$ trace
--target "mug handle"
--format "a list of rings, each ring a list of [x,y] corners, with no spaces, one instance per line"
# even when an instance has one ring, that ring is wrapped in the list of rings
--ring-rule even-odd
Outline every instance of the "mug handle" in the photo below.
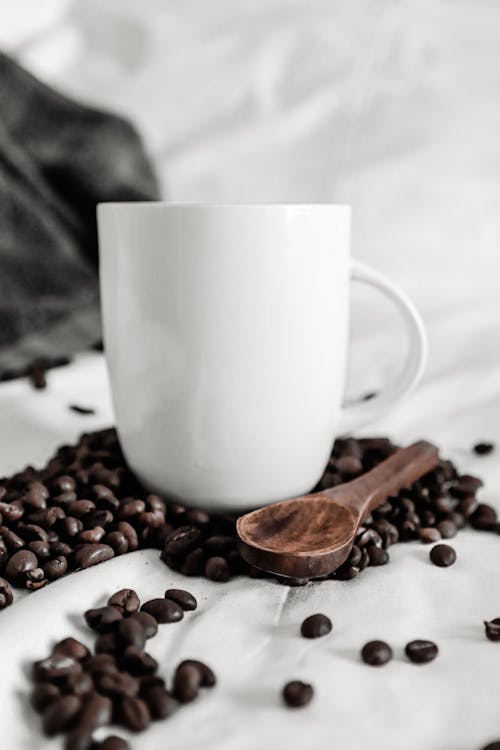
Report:
[[[428,344],[423,321],[415,306],[406,294],[386,279],[383,275],[358,261],[353,259],[351,267],[351,280],[366,283],[378,289],[393,301],[402,315],[406,325],[410,345],[407,359],[401,371],[379,394],[368,400],[353,403],[343,407],[341,422],[341,433],[345,434],[354,430],[378,416],[380,412],[388,409],[405,395],[410,392],[420,379],[426,364],[428,352]]]

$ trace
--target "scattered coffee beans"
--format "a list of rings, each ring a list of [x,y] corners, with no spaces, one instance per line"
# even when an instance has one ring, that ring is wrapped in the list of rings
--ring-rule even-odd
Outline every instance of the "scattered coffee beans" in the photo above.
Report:
[[[430,554],[430,559],[433,564],[439,567],[448,567],[454,564],[456,560],[456,553],[454,549],[448,545],[444,544],[438,544],[431,549]]]
[[[290,708],[296,708],[305,706],[311,702],[314,692],[312,685],[296,680],[289,682],[284,686],[282,694],[285,702]]]
[[[374,666],[380,666],[385,664],[391,660],[393,655],[391,647],[383,641],[375,640],[367,643],[362,647],[361,654],[362,660],[367,664]]]
[[[418,664],[423,664],[432,661],[438,655],[438,648],[435,643],[427,640],[415,640],[408,643],[405,648],[406,655],[411,662]]]
[[[197,698],[200,688],[211,687],[217,682],[213,670],[198,660],[185,660],[178,665],[174,676],[172,692],[167,691],[164,679],[155,675],[159,663],[143,650],[146,639],[155,635],[158,629],[157,621],[153,615],[140,609],[140,600],[134,590],[122,589],[109,597],[107,606],[87,610],[84,615],[87,624],[99,634],[95,644],[95,655],[80,641],[70,637],[57,642],[49,656],[33,665],[34,688],[31,699],[33,707],[42,714],[44,731],[49,736],[66,731],[65,750],[126,750],[130,745],[115,735],[97,743],[92,737],[95,730],[113,723],[120,723],[133,732],[145,731],[152,720],[163,719],[171,715],[181,703],[187,703]],[[170,614],[173,608],[184,614],[179,605],[171,599],[154,599],[143,606],[155,612],[161,622],[172,622],[171,615],[165,620],[165,607]],[[193,609],[197,601],[188,591],[168,590],[189,609]]]
[[[326,615],[318,613],[307,617],[303,622],[301,626],[301,633],[304,638],[316,638],[324,636],[331,632],[332,628],[332,622]]]
[[[500,641],[500,618],[496,618],[491,621],[484,621],[485,633],[487,638],[492,641]]]

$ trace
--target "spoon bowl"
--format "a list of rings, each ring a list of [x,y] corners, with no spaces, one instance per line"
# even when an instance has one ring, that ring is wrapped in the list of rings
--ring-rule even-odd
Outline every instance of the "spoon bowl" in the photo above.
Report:
[[[372,470],[354,480],[321,492],[284,501],[258,509],[239,518],[237,522],[237,531],[240,541],[240,550],[244,559],[254,566],[285,577],[300,578],[322,577],[337,569],[347,558],[352,547],[359,527],[372,510],[403,488],[410,485],[437,465],[439,457],[436,447],[426,441],[420,441],[407,448],[399,450]]]

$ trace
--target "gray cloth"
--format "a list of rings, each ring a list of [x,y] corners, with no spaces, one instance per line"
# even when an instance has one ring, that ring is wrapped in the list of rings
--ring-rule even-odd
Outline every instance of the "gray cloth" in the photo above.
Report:
[[[100,337],[99,302],[97,276],[97,243],[95,209],[98,202],[115,200],[153,200],[158,198],[158,184],[139,137],[132,125],[118,116],[89,108],[71,100],[43,84],[0,52],[0,377],[7,369],[23,367],[35,358],[70,354],[89,346]]]

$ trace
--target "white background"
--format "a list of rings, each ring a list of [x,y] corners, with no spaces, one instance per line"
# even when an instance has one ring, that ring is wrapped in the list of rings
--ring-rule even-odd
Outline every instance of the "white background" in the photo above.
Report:
[[[421,436],[435,441],[466,470],[479,472],[487,481],[483,496],[500,509],[499,454],[475,459],[469,449],[479,439],[500,440],[500,5],[494,0],[360,0],[351,3],[334,0],[140,0],[89,0],[73,4],[59,0],[0,1],[0,43],[45,80],[82,99],[131,116],[139,127],[160,173],[165,195],[174,200],[227,201],[333,201],[353,203],[353,253],[387,273],[411,294],[425,317],[431,344],[430,363],[422,385],[400,409],[371,426],[370,431],[407,441]],[[133,741],[138,750],[157,748],[160,741],[170,748],[251,748],[281,744],[290,748],[333,746],[353,750],[370,745],[376,750],[474,750],[500,733],[498,686],[500,647],[483,639],[481,619],[500,616],[499,537],[468,532],[456,539],[457,566],[445,571],[430,567],[423,545],[401,545],[393,549],[390,567],[368,571],[354,582],[330,583],[290,590],[265,582],[238,580],[226,587],[196,580],[188,585],[203,603],[199,615],[164,629],[155,647],[168,674],[183,655],[205,656],[220,676],[220,688]],[[161,566],[154,553],[140,553],[54,584],[0,615],[2,666],[1,724],[10,719],[1,750],[59,747],[61,742],[38,742],[38,728],[18,697],[27,686],[20,664],[43,653],[53,637],[72,632],[74,612],[126,583],[148,596],[183,580]],[[102,359],[90,356],[52,376],[48,392],[34,393],[22,382],[0,387],[0,473],[10,472],[29,462],[42,463],[59,442],[73,439],[81,429],[112,423]],[[354,294],[353,342],[349,389],[355,395],[384,383],[403,354],[398,323],[372,293]],[[308,710],[293,715],[279,706],[279,688],[289,677],[304,677],[315,684],[318,696]],[[388,639],[396,649],[396,661],[380,672],[361,666],[356,653],[364,641],[376,637]],[[410,666],[400,657],[403,644],[413,637],[434,637],[442,648],[438,661],[425,667]],[[333,616],[335,632],[322,642],[306,643],[296,636],[302,617],[319,609]],[[99,416],[84,421],[66,410],[70,400],[99,406]]]

